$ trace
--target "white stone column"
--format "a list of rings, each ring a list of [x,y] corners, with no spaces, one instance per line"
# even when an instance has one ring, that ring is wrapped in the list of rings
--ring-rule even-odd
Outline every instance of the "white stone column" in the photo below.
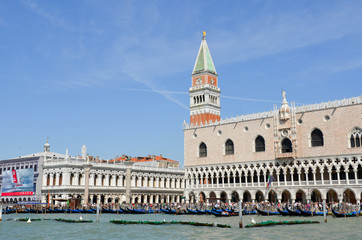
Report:
[[[54,175],[56,176],[55,183],[56,186],[59,186],[59,179],[60,173],[58,172]]]
[[[47,181],[48,173],[43,173],[43,187],[46,186],[47,186]]]
[[[299,168],[297,174],[298,172],[298,185],[301,186],[302,185],[301,182],[301,172]]]
[[[92,173],[88,176],[90,176],[89,179],[89,184],[90,186],[94,186],[94,174]]]
[[[358,178],[357,169],[354,169],[355,185],[356,184],[358,184]]]
[[[136,177],[133,175],[131,178],[131,186],[134,187],[136,186]]]
[[[332,185],[332,170],[330,169],[328,169],[329,179],[329,184]]]
[[[176,188],[175,182],[175,178],[172,178],[171,183],[171,187],[172,189]]]
[[[347,170],[345,167],[344,173],[345,171],[346,179],[346,184],[349,185],[349,173],[348,175],[349,171],[347,166]]]
[[[79,184],[78,185],[79,181],[79,173],[75,173],[73,179],[73,185],[78,186]]]
[[[169,188],[170,188],[171,184],[171,180],[168,176],[166,183],[166,187]]]
[[[323,186],[324,184],[324,166],[320,172],[321,176],[321,180]]]
[[[257,179],[258,183],[257,181],[257,186],[260,187],[260,174],[261,173],[257,172]]]
[[[338,185],[340,185],[340,171],[338,170],[336,171],[337,175]]]
[[[99,174],[97,176],[96,182],[96,186],[102,186],[102,181],[103,175]]]
[[[160,180],[160,188],[164,188],[164,184],[165,180],[162,176]]]
[[[313,175],[313,180],[315,186],[316,184],[316,171],[314,170],[312,171]]]
[[[277,179],[277,185],[280,186],[280,171],[278,170],[276,171]]]
[[[154,186],[154,178],[152,175],[150,178],[150,187],[153,188]]]
[[[51,173],[50,176],[50,182],[49,186],[53,186],[54,180],[54,173]]]
[[[113,187],[117,186],[116,185],[117,176],[116,175],[112,175],[111,186]]]
[[[106,174],[105,177],[104,182],[104,186],[109,186],[109,174]]]

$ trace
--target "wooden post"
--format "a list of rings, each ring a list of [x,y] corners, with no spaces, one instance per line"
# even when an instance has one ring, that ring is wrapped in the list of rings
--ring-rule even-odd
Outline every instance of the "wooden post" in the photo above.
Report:
[[[239,201],[239,228],[243,228],[242,215],[242,203],[243,202]]]
[[[97,213],[96,218],[96,222],[99,223],[100,207],[98,203],[97,206],[97,211],[96,215]]]
[[[357,207],[356,213],[356,217],[359,217],[360,205],[360,201],[357,201],[358,206]]]
[[[3,206],[1,203],[0,208],[0,223],[2,220],[2,216]]]
[[[326,206],[326,201],[327,200],[323,199],[323,209],[324,223],[327,223],[327,219]]]

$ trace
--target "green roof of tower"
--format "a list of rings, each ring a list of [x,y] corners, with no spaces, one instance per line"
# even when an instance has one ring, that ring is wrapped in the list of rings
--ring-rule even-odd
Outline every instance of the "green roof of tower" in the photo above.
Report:
[[[200,47],[197,57],[192,74],[194,74],[199,73],[205,71],[209,71],[214,73],[217,74],[216,70],[214,66],[210,52],[205,37],[206,33],[204,31],[202,41]]]

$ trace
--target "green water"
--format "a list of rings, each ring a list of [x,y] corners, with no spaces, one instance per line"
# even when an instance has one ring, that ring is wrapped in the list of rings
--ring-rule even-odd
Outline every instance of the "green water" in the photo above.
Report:
[[[188,215],[178,216],[162,214],[135,215],[123,214],[118,215],[114,214],[101,214],[99,223],[95,223],[96,214],[48,214],[44,215],[40,214],[10,214],[8,215],[3,215],[3,220],[0,224],[0,240],[21,239],[362,239],[362,217],[348,218],[334,218],[328,215],[328,223],[323,223],[323,217],[293,217],[271,216],[243,216],[243,221],[244,225],[249,224],[252,218],[257,222],[272,220],[278,221],[283,220],[319,220],[321,224],[294,225],[286,226],[275,226],[260,228],[238,229],[238,217],[217,218],[212,215],[206,215],[198,216]],[[109,223],[113,219],[133,220],[182,221],[193,221],[226,224],[233,226],[229,229],[225,229],[213,227],[200,227],[181,225],[121,225]],[[93,220],[94,223],[68,223],[52,221],[43,221],[28,223],[24,222],[8,221],[9,219],[20,218],[55,218],[78,219],[81,215],[84,220]]]

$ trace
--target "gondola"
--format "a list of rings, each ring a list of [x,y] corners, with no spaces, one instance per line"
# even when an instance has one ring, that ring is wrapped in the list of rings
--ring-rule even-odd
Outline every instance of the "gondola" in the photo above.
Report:
[[[212,210],[205,210],[206,214],[212,214]]]
[[[145,214],[148,212],[146,210],[142,209],[128,209],[128,211],[132,214]]]
[[[77,210],[81,213],[86,213],[86,210],[85,210],[78,208]]]
[[[171,209],[169,210],[170,214],[179,215],[183,215],[188,214],[188,213],[182,210],[177,210]]]
[[[200,215],[204,215],[209,213],[205,210],[201,210],[197,209],[196,210]],[[211,213],[211,212],[210,211],[210,213]]]
[[[66,211],[63,209],[54,208],[54,209],[56,212],[57,213],[63,213]]]
[[[259,214],[264,216],[275,215],[279,215],[279,212],[275,212],[264,210],[258,209],[257,207],[256,211],[257,210]]]
[[[225,212],[220,212],[212,211],[212,214],[216,217],[228,217],[235,216],[239,216],[239,213],[235,212],[229,213],[231,212],[223,211]]]
[[[168,209],[162,209],[161,207],[161,211],[166,214],[170,214],[170,210]]]
[[[295,211],[288,208],[287,209],[287,210],[290,216],[301,216],[301,212],[299,210],[295,210]]]
[[[91,209],[87,210],[84,211],[87,213],[95,213],[95,211]]]
[[[284,210],[282,210],[279,208],[277,208],[277,212],[278,211],[280,215],[285,216],[289,216],[290,215],[288,211]]]
[[[248,210],[248,211],[244,209],[242,212],[243,215],[254,215],[258,213],[256,210]]]
[[[197,210],[187,209],[187,211],[189,214],[200,215],[201,215]]]
[[[351,213],[346,213],[336,212],[333,208],[332,210],[333,216],[337,217],[338,218],[352,217],[356,217],[357,216],[357,212],[356,211],[350,212]],[[360,210],[358,213],[360,214],[361,212]]]
[[[299,207],[299,211],[300,211],[302,216],[323,216],[323,212],[315,212],[303,210],[300,208]]]
[[[67,209],[67,213],[80,213],[79,210],[75,209]]]
[[[119,209],[123,211],[123,213],[132,213],[127,209],[121,208]]]

